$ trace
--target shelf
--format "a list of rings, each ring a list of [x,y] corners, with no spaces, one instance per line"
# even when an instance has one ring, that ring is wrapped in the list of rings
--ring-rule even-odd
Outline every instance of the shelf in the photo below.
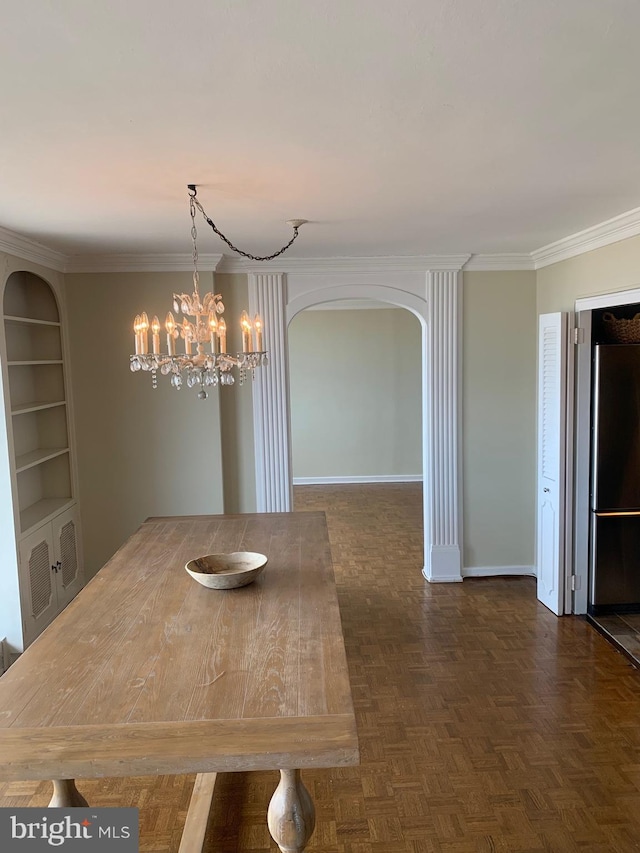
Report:
[[[53,321],[34,319],[35,318],[16,316],[5,316],[4,318],[5,322],[10,323],[47,326],[60,327],[62,323]]]
[[[6,356],[8,363],[59,362],[62,358],[61,329],[57,323],[45,321],[37,321],[32,323],[20,322],[10,322],[5,324]]]
[[[11,274],[7,280],[4,291],[3,306],[3,315],[13,318],[24,318],[28,320],[41,320],[47,322],[59,323],[61,319],[56,297],[50,285],[43,279],[35,274],[25,271],[16,271]]]
[[[49,402],[41,401],[34,401],[13,407],[11,412],[12,416],[20,415],[28,413],[66,405],[66,400],[60,400],[58,401]]]
[[[7,364],[9,367],[16,366],[22,366],[45,365],[62,365],[64,361],[56,359],[51,359],[49,360],[42,360],[8,361]]]
[[[40,510],[31,510],[34,506],[47,508],[51,500],[65,504],[72,499],[69,453],[64,453],[40,462],[40,464],[24,468],[16,473],[18,505],[21,519],[26,512],[29,527],[39,521]],[[37,445],[33,443],[31,447],[22,447],[18,452],[19,456],[33,452]],[[21,531],[25,532],[25,524],[21,521]],[[56,444],[61,445],[59,438]],[[55,508],[58,503],[52,504]]]
[[[65,399],[64,364],[60,361],[34,361],[30,363],[24,362],[18,364],[14,361],[8,364],[9,390],[12,411],[23,408],[34,402],[51,403]]]
[[[42,499],[20,512],[20,517],[21,537],[29,533],[31,529],[36,527],[55,516],[65,509],[75,504],[74,500],[68,497],[61,498],[48,498]]]
[[[69,452],[69,447],[62,448],[40,448],[36,450],[28,452],[16,457],[15,462],[17,473],[40,464],[63,454]]]

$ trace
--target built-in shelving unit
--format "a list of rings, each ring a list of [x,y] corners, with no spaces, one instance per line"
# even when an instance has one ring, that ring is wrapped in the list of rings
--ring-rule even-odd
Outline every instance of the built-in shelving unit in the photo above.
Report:
[[[55,294],[45,280],[25,272],[12,275],[7,282],[4,295],[4,324],[14,451],[13,456],[17,482],[20,534],[24,535],[51,515],[51,505],[63,507],[72,500],[68,429],[68,416],[66,404],[60,316]]]
[[[78,526],[73,471],[73,453],[69,427],[70,417],[66,385],[62,319],[57,295],[51,285],[39,276],[27,271],[13,272],[6,281],[3,298],[4,372],[4,387],[16,536],[20,558],[20,590],[25,645],[32,640],[82,586],[82,574],[78,552]],[[64,569],[60,570],[62,550],[65,554]]]

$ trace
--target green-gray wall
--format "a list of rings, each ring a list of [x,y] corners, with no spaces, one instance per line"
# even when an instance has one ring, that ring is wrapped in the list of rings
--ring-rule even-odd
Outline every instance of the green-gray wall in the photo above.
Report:
[[[421,406],[421,322],[406,309],[364,309],[307,310],[297,315],[288,327],[293,474],[294,478],[422,475]]]
[[[534,272],[465,272],[463,280],[463,488],[464,567],[532,566],[535,558],[535,497],[536,315],[536,280]]]
[[[241,388],[237,386],[220,390],[220,401],[224,504],[224,511],[230,513],[256,512],[255,456],[253,438],[253,406],[252,381],[250,377]],[[231,343],[235,337],[237,350],[241,348],[239,328],[232,321],[239,317],[242,311],[248,308],[248,284],[246,275],[215,274],[216,290],[222,294],[226,310],[227,322]]]
[[[141,310],[164,317],[174,290],[192,290],[190,273],[66,274],[65,281],[71,360],[70,370],[78,451],[79,493],[88,576],[96,571],[148,515],[254,511],[255,496],[251,386],[221,390],[204,402],[192,390],[173,391],[163,376],[153,392],[149,374],[131,374],[127,356],[133,345],[132,317]],[[464,566],[533,565],[534,537],[536,273],[530,272],[464,273],[463,444]],[[295,476],[330,475],[325,452],[349,450],[349,461],[343,454],[339,473],[359,475],[420,474],[420,322],[409,313],[396,308],[367,311],[306,311],[292,322],[290,332]],[[362,405],[375,406],[354,433],[372,443],[392,429],[389,418],[402,411],[400,428],[386,443],[386,452],[371,465],[360,454],[361,448],[336,439],[322,454],[298,459],[299,428],[320,400],[326,414],[327,393],[336,394],[339,388],[353,415]],[[248,303],[246,276],[217,275],[215,290],[222,293],[231,319]],[[366,361],[375,366],[376,377],[349,366],[361,316],[372,348]],[[340,361],[329,370],[325,361],[319,380],[334,372],[329,389],[309,383],[314,365],[329,356]],[[330,315],[335,333],[344,324],[344,342],[327,345],[326,330],[309,331]],[[557,289],[553,267],[539,272],[538,304],[544,303],[546,289]],[[613,288],[638,283],[632,277],[633,261],[627,260],[625,279],[620,272],[611,283]],[[403,338],[398,350],[388,351],[387,343],[395,337]],[[213,275],[202,273],[202,290],[210,289]],[[608,289],[609,281],[597,282],[600,290]]]
[[[614,243],[609,245],[543,268],[537,271],[537,306],[539,314],[560,311],[573,311],[576,298],[640,287],[640,236]]]
[[[222,468],[218,393],[214,391],[206,401],[198,400],[195,389],[173,390],[166,377],[158,376],[158,390],[152,390],[150,373],[131,373],[127,355],[133,351],[132,317],[144,310],[163,319],[171,306],[172,292],[193,291],[190,273],[137,273],[133,274],[73,274],[65,277],[71,358],[72,391],[75,410],[81,516],[87,577],[93,575],[147,516],[155,515],[214,513],[223,511]],[[202,274],[201,290],[210,290],[212,275]]]
[[[208,416],[203,420],[201,403],[185,390],[176,392],[163,385],[152,393],[148,376],[130,375],[125,354],[131,350],[131,317],[140,310],[164,312],[174,287],[190,288],[190,274],[67,275],[66,280],[79,453],[80,493],[87,559],[93,572],[145,516],[153,513],[247,511],[255,509],[251,388],[224,397],[220,409],[216,399],[206,401]],[[536,313],[571,309],[577,297],[634,287],[640,285],[640,240],[638,236],[532,272],[470,272],[463,275],[463,506],[465,567],[531,565],[534,561],[535,526],[535,463]],[[301,340],[304,323],[322,323],[321,316],[331,313],[334,323],[353,323],[353,311],[306,311],[292,322],[290,329],[295,475],[330,474],[323,459],[306,457],[315,467],[299,469],[300,401],[312,393],[310,383],[304,388],[305,368],[328,356],[314,343],[311,348],[317,357],[309,361],[310,348]],[[216,290],[224,294],[229,317],[246,305],[246,277],[216,275]],[[366,471],[362,461],[350,473],[415,473],[415,449],[412,456],[396,455],[385,468]],[[356,375],[339,377],[339,383],[356,395],[376,382],[359,370]],[[85,352],[113,353],[114,365],[122,361],[123,371],[92,366]],[[405,390],[410,396],[417,381],[405,364],[399,368],[408,382]],[[417,319],[398,309],[397,314],[420,329]],[[389,400],[390,387],[385,380],[381,399]],[[380,418],[369,433],[383,432]],[[179,450],[189,440],[196,451]],[[378,310],[369,312],[383,318],[390,311]],[[419,412],[410,422],[420,424]],[[297,357],[301,345],[305,355]]]

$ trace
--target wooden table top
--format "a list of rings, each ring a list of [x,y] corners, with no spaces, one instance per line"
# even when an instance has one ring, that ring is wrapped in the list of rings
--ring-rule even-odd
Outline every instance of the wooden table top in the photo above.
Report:
[[[0,680],[0,779],[68,778],[349,765],[358,763],[357,739],[342,632],[324,512],[149,518]],[[256,551],[269,556],[266,568],[253,585],[225,591],[203,588],[183,568],[191,557],[239,550]]]

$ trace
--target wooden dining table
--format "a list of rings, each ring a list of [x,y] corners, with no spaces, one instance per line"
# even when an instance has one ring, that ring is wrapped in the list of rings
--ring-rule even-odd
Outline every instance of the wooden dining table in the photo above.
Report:
[[[268,828],[282,852],[297,853],[305,848],[314,826],[314,807],[299,770],[353,765],[359,762],[357,735],[338,603],[324,512],[288,513],[148,518],[0,680],[0,780],[51,779],[55,788],[50,806],[78,806],[87,804],[75,784],[81,778],[197,773],[179,853],[201,850],[218,772],[279,769],[281,778],[267,810]],[[189,576],[184,565],[195,556],[253,550],[269,557],[265,569],[251,585],[231,590],[207,589]]]

